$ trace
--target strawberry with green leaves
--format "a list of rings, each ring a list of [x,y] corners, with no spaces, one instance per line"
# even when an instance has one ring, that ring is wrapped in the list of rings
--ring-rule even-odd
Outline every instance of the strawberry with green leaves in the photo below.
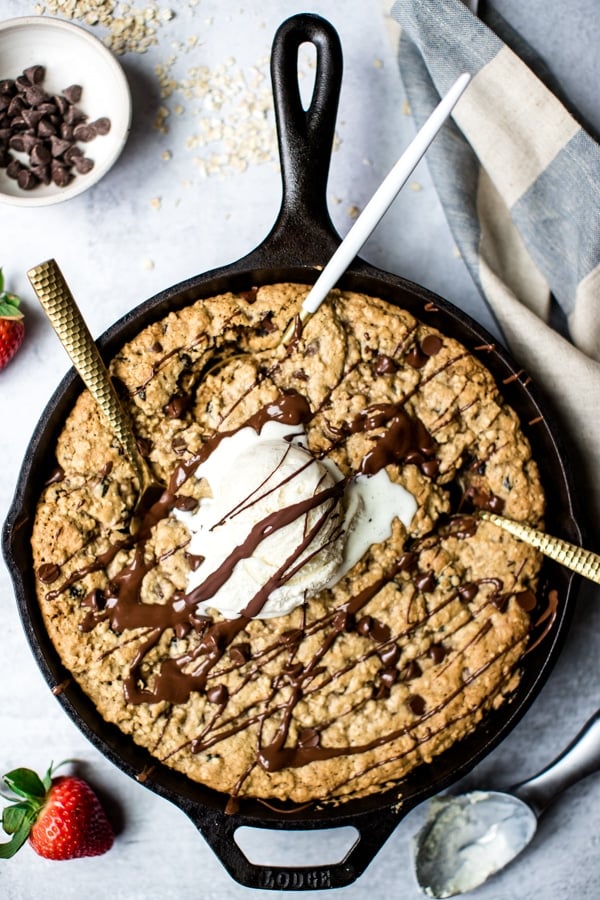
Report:
[[[0,268],[0,370],[2,370],[12,358],[22,344],[25,331],[23,320],[23,315],[19,308],[19,298],[14,294],[7,292],[4,287],[4,277]]]
[[[23,768],[16,769],[4,776],[4,782],[14,796],[15,802],[3,810],[2,822],[5,832],[11,836],[9,841],[0,844],[0,860],[12,857],[27,840],[37,853],[46,859],[61,860],[100,855],[109,850],[114,841],[114,832],[96,795],[86,781],[74,776],[52,777],[53,770],[51,765],[42,780],[31,769]]]

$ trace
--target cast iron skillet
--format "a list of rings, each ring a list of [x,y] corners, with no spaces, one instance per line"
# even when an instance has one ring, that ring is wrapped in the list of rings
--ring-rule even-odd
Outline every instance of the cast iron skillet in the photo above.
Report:
[[[418,768],[393,790],[334,806],[276,809],[256,801],[243,801],[237,814],[225,814],[226,798],[161,765],[114,726],[105,722],[63,667],[42,623],[35,592],[30,540],[35,503],[51,467],[57,435],[82,386],[73,369],[65,377],[46,408],[31,441],[3,535],[4,553],[14,581],[21,617],[34,654],[50,687],[78,727],[113,763],[188,814],[234,879],[249,887],[301,890],[344,886],[354,881],[364,870],[408,810],[465,774],[507,735],[537,695],[562,645],[573,604],[573,575],[549,562],[544,564],[537,616],[546,608],[549,590],[556,590],[560,599],[557,616],[547,637],[524,658],[522,679],[512,701],[490,714],[472,734],[427,765]],[[106,360],[149,323],[197,299],[228,290],[246,290],[255,285],[285,281],[312,283],[317,267],[327,260],[340,241],[327,212],[326,187],[342,71],[342,56],[338,36],[328,21],[307,13],[287,20],[279,29],[273,43],[272,73],[284,189],[281,209],[273,229],[257,249],[239,261],[168,288],[126,315],[101,337],[98,344]],[[580,542],[566,469],[556,435],[534,385],[486,331],[451,304],[419,286],[356,260],[340,286],[378,296],[409,310],[423,320],[458,339],[491,370],[507,400],[518,413],[541,466],[548,500],[547,530],[573,542]],[[248,860],[235,841],[235,831],[242,825],[270,829],[305,830],[352,825],[359,837],[344,859],[334,864],[306,868],[256,865]],[[317,49],[317,76],[311,104],[306,113],[300,101],[297,74],[298,47],[308,41]]]

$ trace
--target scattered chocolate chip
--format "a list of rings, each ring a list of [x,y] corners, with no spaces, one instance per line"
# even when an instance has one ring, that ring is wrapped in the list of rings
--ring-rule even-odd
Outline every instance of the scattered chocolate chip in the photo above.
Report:
[[[428,357],[422,352],[421,347],[417,345],[410,350],[406,357],[406,363],[414,368],[419,369],[423,367],[427,361]]]
[[[38,110],[44,115],[51,116],[57,113],[57,108],[55,103],[49,100],[47,100],[39,105]]]
[[[80,123],[73,128],[73,136],[77,141],[81,141],[87,143],[94,139],[97,135],[96,131],[90,124]]]
[[[378,655],[384,665],[388,667],[393,666],[398,662],[401,654],[400,649],[397,644],[394,643],[385,647],[378,651]]]
[[[77,84],[73,84],[66,88],[62,92],[63,96],[72,104],[78,103],[80,101],[82,94],[82,89],[81,85]]]
[[[9,178],[16,179],[20,171],[23,167],[19,161],[19,160],[13,158],[6,168],[6,173]]]
[[[427,336],[421,343],[421,348],[424,354],[428,357],[436,355],[441,349],[442,345],[442,341],[440,337],[432,334]]]
[[[25,91],[25,98],[28,104],[32,107],[36,107],[45,102],[47,96],[44,90],[38,85],[30,85]]]
[[[415,660],[411,660],[404,668],[401,672],[402,680],[411,680],[419,677],[422,673],[421,667],[419,665]]]
[[[525,590],[515,595],[518,605],[526,612],[531,612],[535,607],[537,603],[537,599],[532,590]]]
[[[109,118],[105,117],[100,117],[90,124],[95,130],[97,135],[104,135],[108,134],[111,128],[111,122]]]
[[[242,665],[249,661],[251,657],[251,651],[250,644],[243,641],[242,643],[236,644],[231,647],[229,651],[229,658],[237,665]]]
[[[23,74],[30,84],[38,84],[43,81],[45,74],[45,68],[41,65],[32,65],[24,70]]]
[[[74,165],[77,157],[83,157],[83,152],[80,147],[74,144],[70,144],[72,145],[64,152],[63,157],[64,162],[69,165]]]
[[[163,410],[166,416],[171,419],[181,419],[189,407],[192,399],[186,395],[174,395],[164,407]]]
[[[433,591],[436,585],[436,580],[432,572],[422,573],[414,579],[415,586],[424,593]]]
[[[57,186],[62,187],[67,186],[70,182],[72,177],[68,169],[63,165],[62,165],[55,160],[52,161],[51,168],[51,179]]]
[[[226,686],[222,684],[219,684],[210,689],[206,694],[208,701],[216,705],[223,706],[228,702],[229,694]]]
[[[60,569],[58,565],[54,563],[47,563],[41,565],[38,569],[38,577],[41,582],[45,584],[50,584],[57,580],[60,574]]]
[[[51,153],[45,145],[41,142],[38,142],[33,145],[30,151],[30,158],[32,166],[45,166],[51,161]]]
[[[397,369],[397,364],[391,357],[381,354],[377,356],[374,367],[374,370],[377,375],[389,374],[395,372]]]
[[[382,670],[380,674],[380,679],[382,684],[388,688],[392,687],[394,683],[398,680],[399,673],[394,667],[389,667]]]
[[[409,708],[414,714],[418,716],[422,716],[425,711],[426,706],[425,701],[420,695],[412,695],[407,698],[407,704]]]
[[[362,616],[357,622],[356,627],[356,631],[360,634],[364,636],[369,635],[373,624],[373,619],[369,616]]]
[[[49,140],[51,153],[53,157],[61,157],[71,146],[71,142],[65,140],[60,138],[55,135],[51,135]]]
[[[19,134],[16,134],[9,138],[8,147],[18,152],[24,152],[25,150],[23,136]]]
[[[186,551],[185,553],[185,557],[191,570],[196,571],[204,561],[205,557],[200,554],[192,554]]]
[[[24,190],[29,190],[36,186],[39,182],[35,174],[29,168],[23,167],[19,172],[17,176],[17,182],[20,188]]]
[[[17,95],[12,98],[7,110],[8,115],[12,117],[18,116],[26,106],[26,104],[22,97]]]
[[[88,157],[78,156],[74,156],[74,166],[76,170],[79,174],[86,174],[91,171],[94,166],[94,161]]]
[[[303,749],[314,748],[319,746],[320,742],[320,736],[318,731],[313,728],[305,728],[299,733],[298,740],[298,746]]]
[[[372,693],[372,698],[375,700],[387,699],[390,695],[390,689],[384,684],[380,682],[379,684],[374,686]]]
[[[56,108],[61,115],[64,116],[69,108],[69,102],[64,96],[60,95],[53,96],[53,101]]]
[[[469,602],[473,600],[477,594],[479,590],[478,585],[470,582],[466,584],[459,587],[457,592],[461,600],[465,602]]]
[[[439,664],[443,660],[449,651],[441,643],[437,643],[431,645],[429,652],[430,657],[435,665]]]
[[[13,79],[2,79],[0,82],[0,94],[12,96],[16,93],[16,87],[15,83]]]
[[[44,114],[38,109],[26,109],[28,108],[22,110],[21,116],[26,123],[29,129],[36,130]]]
[[[46,118],[42,118],[39,122],[37,129],[37,135],[43,138],[48,138],[51,136],[56,134],[56,129],[54,125]]]
[[[44,486],[48,486],[52,484],[59,483],[63,481],[65,477],[65,473],[61,466],[57,465],[51,472],[46,481]]]

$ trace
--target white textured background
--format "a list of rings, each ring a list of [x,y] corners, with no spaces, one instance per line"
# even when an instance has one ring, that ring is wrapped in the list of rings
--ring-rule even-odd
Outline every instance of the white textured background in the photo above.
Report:
[[[145,54],[129,53],[121,58],[134,95],[134,124],[129,144],[113,171],[91,191],[63,205],[34,211],[0,206],[0,260],[11,289],[24,296],[28,332],[25,345],[0,378],[0,520],[6,516],[26,446],[39,415],[67,367],[66,357],[39,309],[26,280],[26,269],[53,255],[59,260],[95,336],[143,299],[184,278],[234,260],[254,247],[267,233],[278,209],[280,190],[276,164],[251,161],[245,172],[202,175],[195,158],[206,150],[188,147],[203,115],[177,94],[167,99],[169,133],[163,134],[153,126],[161,100],[154,67],[177,55],[172,71],[181,84],[192,66],[226,67],[226,72],[267,73],[266,61],[275,29],[288,15],[307,10],[323,14],[336,26],[343,44],[345,69],[329,192],[331,214],[341,234],[351,225],[351,207],[361,207],[413,133],[379,0],[316,0],[305,7],[290,0],[264,0],[260,3],[201,0],[171,3],[177,16],[157,29],[158,44]],[[6,567],[0,562],[0,625],[4,639],[0,656],[0,769],[3,773],[20,764],[42,769],[53,759],[76,758],[104,795],[115,799],[122,832],[109,855],[93,860],[49,864],[25,847],[15,859],[0,864],[0,896],[6,900],[105,898],[120,900],[218,900],[274,896],[234,884],[184,814],[113,768],[80,734],[51,695],[34,662],[20,624]],[[540,769],[566,744],[600,701],[600,596],[589,585],[584,588],[566,648],[540,697],[510,737],[468,780],[479,785],[512,783]],[[472,896],[486,900],[572,900],[600,897],[600,778],[595,776],[568,791],[546,815],[530,850],[510,868]],[[372,263],[420,282],[446,296],[489,326],[488,318],[455,250],[423,163],[362,254]],[[599,84],[600,19],[597,0],[548,4],[541,0],[495,0],[494,4],[534,44],[584,115],[600,130]],[[411,838],[425,817],[422,807],[407,816],[360,880],[337,894],[350,900],[368,896],[418,898],[411,865]],[[253,838],[255,854],[281,858],[283,837],[271,833]],[[302,854],[333,853],[337,847],[334,835],[302,838]],[[32,14],[36,4],[27,0],[2,0],[2,17]],[[323,892],[308,892],[309,898],[331,896]]]

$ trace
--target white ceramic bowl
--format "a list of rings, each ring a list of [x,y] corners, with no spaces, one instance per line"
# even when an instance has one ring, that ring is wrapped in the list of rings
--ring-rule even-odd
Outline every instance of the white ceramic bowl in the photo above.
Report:
[[[44,206],[70,199],[88,189],[107,173],[118,157],[126,142],[131,122],[131,95],[123,70],[111,52],[92,34],[81,27],[57,18],[34,16],[0,21],[0,80],[17,78],[28,67],[38,64],[45,67],[46,73],[41,87],[52,96],[76,83],[83,88],[81,100],[75,105],[87,115],[90,122],[105,116],[111,121],[110,131],[80,146],[85,156],[94,161],[94,167],[87,174],[78,174],[73,169],[74,179],[65,187],[40,184],[29,190],[21,189],[16,181],[8,177],[5,168],[0,168],[0,202],[23,207]],[[25,162],[25,156],[13,154]]]

